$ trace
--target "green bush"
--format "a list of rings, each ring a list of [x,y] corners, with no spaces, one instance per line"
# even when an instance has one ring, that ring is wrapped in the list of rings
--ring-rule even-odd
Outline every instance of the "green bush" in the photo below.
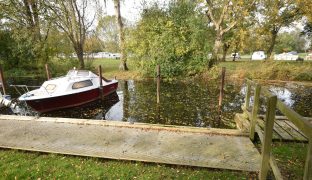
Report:
[[[155,68],[158,63],[161,67],[162,74],[164,77],[187,76],[194,75],[201,71],[206,67],[208,59],[208,52],[211,50],[210,43],[207,43],[211,37],[209,30],[206,25],[207,23],[206,17],[201,13],[197,12],[195,3],[188,1],[178,1],[170,4],[168,9],[161,9],[156,5],[144,10],[142,14],[142,18],[138,23],[135,29],[130,31],[130,35],[131,39],[128,40],[128,50],[132,55],[133,59],[138,60],[136,64],[143,76],[154,76]]]

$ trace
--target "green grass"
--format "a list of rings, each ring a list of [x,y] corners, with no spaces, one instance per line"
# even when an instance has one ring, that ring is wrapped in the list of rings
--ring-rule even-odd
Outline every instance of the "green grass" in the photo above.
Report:
[[[217,68],[226,67],[227,69],[227,75],[231,77],[239,78],[243,78],[247,77],[255,79],[268,80],[301,81],[312,81],[312,61],[299,62],[293,61],[292,62],[286,61],[241,61],[234,62],[232,61],[228,61],[226,62],[222,62],[217,65]]]
[[[203,73],[203,77],[213,78],[218,76],[220,72],[220,67],[226,67],[227,71],[227,76],[242,79],[247,77],[255,79],[267,80],[302,81],[312,81],[312,61],[296,62],[298,61],[267,61],[257,61],[242,60],[234,62],[232,61],[221,62],[214,68]],[[134,61],[128,61],[129,71],[125,72],[119,70],[119,65],[120,61],[115,59],[96,59],[92,61],[92,66],[97,69],[98,65],[102,65],[104,77],[110,78],[114,78],[115,76],[119,79],[139,79],[143,78],[138,70],[134,67]]]
[[[47,154],[32,152],[28,152],[12,150],[0,150],[0,165],[1,179],[39,179],[37,178],[46,179],[248,179],[257,175],[244,172],[221,170],[215,170],[204,168],[198,168],[179,166],[167,165],[148,163],[125,161],[109,160],[96,158],[72,156],[52,154]]]
[[[303,143],[289,142],[273,142],[272,145],[272,151],[271,151],[277,163],[277,165],[284,179],[303,179],[304,169],[307,152],[307,144]],[[259,151],[261,151],[261,146],[260,142],[258,142],[255,144]],[[269,177],[274,177],[273,173],[270,169],[269,173]]]
[[[37,178],[46,179],[251,179],[256,177],[257,175],[253,173],[225,170],[169,165],[128,161],[111,160],[105,159],[86,157],[71,156],[67,155],[51,154],[13,150],[0,149],[0,165],[1,179],[39,179]],[[289,179],[302,179],[304,171],[304,163],[307,151],[307,145],[302,143],[288,143],[274,142],[272,152],[278,163],[278,166],[284,178]]]
[[[302,81],[312,81],[312,61],[297,62],[295,61],[250,61],[248,55],[244,55],[240,60],[233,62],[230,58],[228,61],[219,63],[213,69],[207,70],[202,73],[202,77],[200,74],[192,77],[201,77],[211,79],[219,77],[221,67],[227,67],[227,76],[242,79],[247,77],[255,79],[267,80]],[[96,72],[99,65],[101,65],[103,70],[103,74],[105,78],[111,79],[115,77],[118,79],[140,79],[144,78],[140,72],[135,66],[135,61],[128,60],[127,64],[129,68],[129,71],[123,71],[119,70],[120,59],[95,59],[93,60],[85,60],[86,68],[92,70]],[[63,75],[70,69],[77,65],[78,61],[76,60],[63,60],[55,59],[50,62],[50,67],[53,78],[62,75]],[[31,77],[36,76],[44,76],[46,75],[43,67],[40,72],[34,74],[34,72],[22,70],[18,69],[10,69],[5,72],[5,77],[14,76],[27,76]],[[175,77],[178,78],[186,78],[184,77]]]
[[[273,146],[272,152],[277,161],[279,169],[280,169],[282,174],[285,179],[302,179],[303,177],[305,161],[307,153],[307,145],[302,143],[274,143]]]
[[[107,59],[103,58],[105,59],[96,59],[92,60],[92,66],[97,69],[100,64],[102,67],[103,72],[103,76],[107,77],[108,78],[113,78],[116,76],[117,79],[136,79],[140,78],[138,73],[135,68],[134,63],[133,61],[128,60],[127,65],[129,69],[129,71],[123,71],[119,70],[120,60],[118,59]]]

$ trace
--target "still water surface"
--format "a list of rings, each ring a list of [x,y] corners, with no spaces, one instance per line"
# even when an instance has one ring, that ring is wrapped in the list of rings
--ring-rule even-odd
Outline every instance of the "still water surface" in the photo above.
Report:
[[[144,80],[140,81],[128,80],[126,81],[120,80],[118,91],[108,97],[103,101],[97,101],[83,106],[41,114],[40,116],[59,117],[109,120],[118,121],[151,123],[173,125],[179,125],[203,127],[235,128],[235,123],[233,119],[235,113],[242,112],[240,107],[244,103],[245,85],[241,82],[227,82],[225,88],[225,93],[223,101],[223,108],[222,119],[220,122],[217,109],[219,89],[219,83],[216,81],[163,81],[161,84],[161,91],[160,104],[156,104],[156,82],[153,80]],[[312,116],[312,87],[287,83],[289,84],[280,84],[268,85],[273,93],[277,94],[286,104],[303,116]],[[22,81],[19,79],[18,81],[11,79],[9,83],[14,84],[39,85],[45,80]],[[11,87],[9,90],[13,97],[19,97]],[[262,112],[266,111],[262,106]]]

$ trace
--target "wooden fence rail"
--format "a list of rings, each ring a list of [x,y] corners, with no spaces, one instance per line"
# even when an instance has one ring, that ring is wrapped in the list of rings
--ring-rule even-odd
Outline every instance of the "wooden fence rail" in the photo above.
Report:
[[[276,109],[280,110],[299,130],[303,132],[308,139],[309,143],[305,166],[304,171],[304,180],[312,179],[312,144],[311,140],[312,136],[312,124],[306,119],[288,107],[265,87],[262,87],[257,83],[249,79],[246,79],[246,91],[245,102],[243,108],[244,111],[248,116],[250,120],[250,139],[254,141],[255,133],[257,132],[262,143],[261,154],[262,152],[261,169],[259,175],[259,179],[266,179],[270,165],[276,179],[282,179],[282,176],[277,166],[275,159],[271,153],[271,148],[273,132],[273,127],[275,119],[275,115]],[[257,123],[258,114],[260,105],[260,98],[262,97],[266,98],[267,102],[266,106],[265,125],[264,132],[263,136],[260,132],[260,129]],[[252,111],[250,114],[249,109],[251,97],[251,90],[254,89],[254,94],[252,107]]]

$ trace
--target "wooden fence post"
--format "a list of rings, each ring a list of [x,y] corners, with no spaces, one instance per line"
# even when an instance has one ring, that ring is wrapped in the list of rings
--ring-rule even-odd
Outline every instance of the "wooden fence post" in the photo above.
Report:
[[[49,70],[48,64],[45,64],[45,68],[47,76],[47,79],[50,80],[51,78]]]
[[[160,65],[157,65],[157,104],[161,103],[160,102]]]
[[[248,110],[250,102],[251,90],[251,86],[249,82],[245,82],[247,83],[246,89],[245,102],[244,106],[246,110]]]
[[[255,132],[255,128],[257,120],[258,111],[259,111],[260,98],[261,86],[258,84],[256,84],[254,95],[254,102],[252,112],[252,118],[250,120],[250,138],[253,142],[254,140]]]
[[[224,87],[225,71],[226,71],[225,67],[222,67],[221,74],[221,82],[220,87],[219,100],[218,109],[220,113],[222,109],[222,103],[224,91]]]
[[[304,178],[302,179],[306,180],[310,180],[312,177],[312,146],[311,137],[309,137],[308,149],[305,165],[304,174]]]
[[[102,101],[104,97],[103,94],[103,89],[102,74],[102,68],[100,64],[98,68],[99,78],[99,85],[100,97]]]
[[[219,124],[220,125],[222,117],[222,104],[224,92],[224,84],[225,74],[226,68],[224,67],[222,67],[221,72],[221,82],[220,86],[219,99],[218,107],[219,119],[218,118],[219,122],[218,122]]]
[[[261,167],[259,175],[259,179],[261,180],[265,180],[266,179],[269,168],[269,164],[271,149],[272,139],[273,133],[273,129],[275,118],[275,113],[277,101],[277,96],[270,96],[268,99],[267,105],[267,109],[265,119],[264,137],[261,154]]]
[[[4,95],[6,95],[6,90],[4,78],[3,73],[2,67],[0,64],[0,79],[3,92]]]

